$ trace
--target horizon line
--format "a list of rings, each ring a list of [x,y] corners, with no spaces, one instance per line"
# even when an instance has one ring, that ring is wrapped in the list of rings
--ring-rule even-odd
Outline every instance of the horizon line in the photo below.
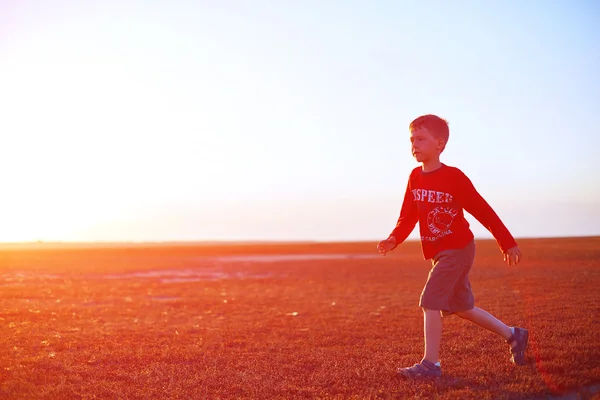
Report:
[[[228,245],[232,244],[237,245],[268,244],[307,244],[348,243],[358,243],[377,242],[383,239],[329,240],[331,239],[321,240],[316,239],[306,240],[301,239],[295,240],[277,240],[273,239],[257,240],[248,240],[218,239],[216,240],[104,240],[88,241],[68,240],[64,241],[60,240],[44,241],[46,240],[22,241],[0,241],[0,246],[23,245],[130,245],[161,244],[165,245],[172,244],[193,245],[197,244],[206,245]],[[515,240],[558,239],[580,239],[599,238],[600,234],[595,235],[575,235],[553,236],[514,236]],[[495,241],[495,237],[475,237],[475,241]],[[419,242],[420,238],[408,238],[403,242]]]

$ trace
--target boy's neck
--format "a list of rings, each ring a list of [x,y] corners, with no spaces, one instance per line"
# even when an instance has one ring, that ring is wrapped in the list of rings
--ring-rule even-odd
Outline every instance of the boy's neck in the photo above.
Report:
[[[431,172],[436,170],[442,167],[442,164],[438,157],[435,159],[424,162],[422,162],[422,171],[425,172]]]

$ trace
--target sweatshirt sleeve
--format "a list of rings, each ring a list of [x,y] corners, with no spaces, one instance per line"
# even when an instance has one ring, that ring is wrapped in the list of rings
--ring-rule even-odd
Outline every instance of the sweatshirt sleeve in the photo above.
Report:
[[[407,238],[413,230],[418,220],[418,211],[416,203],[414,200],[410,187],[410,178],[409,178],[400,214],[395,227],[389,237],[394,237],[396,242],[395,248],[407,239]]]
[[[465,174],[461,172],[459,180],[460,184],[459,192],[459,200],[465,210],[474,217],[493,235],[497,242],[503,253],[507,250],[517,245],[516,241],[493,209],[477,191],[469,178]]]

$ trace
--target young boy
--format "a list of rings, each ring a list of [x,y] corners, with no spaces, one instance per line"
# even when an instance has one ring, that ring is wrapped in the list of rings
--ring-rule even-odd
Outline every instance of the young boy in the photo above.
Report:
[[[383,255],[394,249],[405,240],[419,221],[422,250],[425,261],[431,259],[433,266],[420,298],[420,305],[424,313],[424,355],[421,361],[413,366],[399,369],[400,375],[407,377],[438,377],[442,375],[439,357],[439,351],[442,332],[442,316],[455,314],[495,333],[505,339],[510,346],[511,362],[517,365],[524,365],[529,332],[522,328],[508,326],[487,312],[474,306],[474,297],[468,277],[475,255],[474,237],[464,216],[463,210],[467,211],[492,233],[504,254],[504,260],[510,265],[516,265],[522,256],[515,240],[494,211],[476,190],[467,176],[457,168],[440,163],[440,156],[449,138],[449,129],[446,120],[434,115],[425,115],[417,118],[409,125],[412,154],[421,165],[411,172],[398,221],[390,236],[378,244],[378,250]]]

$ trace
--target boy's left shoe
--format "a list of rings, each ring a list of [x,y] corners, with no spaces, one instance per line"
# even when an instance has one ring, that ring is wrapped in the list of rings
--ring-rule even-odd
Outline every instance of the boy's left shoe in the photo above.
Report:
[[[513,335],[506,341],[511,347],[510,351],[511,353],[511,362],[517,365],[525,365],[525,351],[527,347],[528,341],[528,330],[521,328],[515,327]],[[513,342],[516,342],[516,346],[512,346]]]
[[[434,378],[441,377],[442,374],[441,367],[436,365],[431,362],[426,360],[422,360],[421,362],[416,364],[411,367],[401,368],[398,369],[398,373],[403,376],[409,378]]]

